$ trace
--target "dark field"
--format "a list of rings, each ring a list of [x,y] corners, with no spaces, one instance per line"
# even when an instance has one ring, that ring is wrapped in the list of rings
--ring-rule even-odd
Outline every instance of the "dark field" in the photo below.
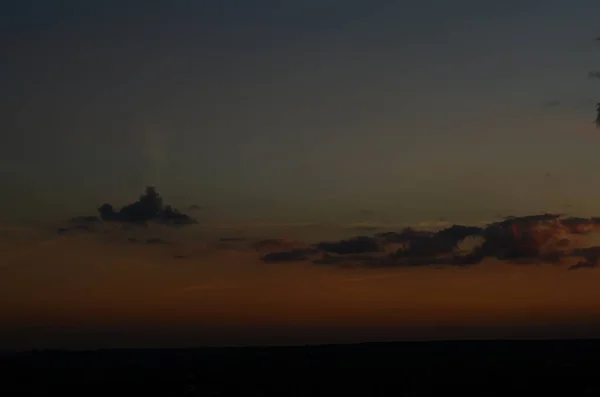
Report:
[[[600,340],[588,341],[491,341],[388,343],[301,347],[184,349],[180,350],[102,350],[90,352],[66,352],[54,351],[7,354],[0,358],[1,396],[29,395],[33,396],[60,395],[97,396],[114,394],[134,396],[217,396],[320,396],[354,395],[427,396],[457,395],[462,396],[545,396],[600,396]]]

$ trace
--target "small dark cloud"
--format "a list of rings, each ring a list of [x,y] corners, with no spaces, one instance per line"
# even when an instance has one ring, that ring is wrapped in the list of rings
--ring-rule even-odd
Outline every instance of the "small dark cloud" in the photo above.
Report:
[[[186,255],[173,255],[173,258],[176,259],[185,259],[190,258]]]
[[[191,204],[188,208],[189,211],[199,211],[203,209],[204,208],[198,205],[194,204],[192,206]]]
[[[588,73],[588,77],[593,79],[600,78],[600,71],[592,71]]]
[[[180,212],[169,205],[163,205],[163,201],[154,187],[147,187],[145,192],[136,202],[123,206],[119,211],[115,211],[112,205],[106,203],[99,207],[100,218],[104,221],[109,222],[118,222],[136,224],[145,224],[149,221],[172,226],[183,226],[197,223],[194,219],[187,215]]]

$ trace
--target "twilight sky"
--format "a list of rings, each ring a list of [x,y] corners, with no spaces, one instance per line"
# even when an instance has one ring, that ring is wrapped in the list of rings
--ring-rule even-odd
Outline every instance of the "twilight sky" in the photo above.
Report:
[[[527,267],[511,264],[492,252],[489,266],[455,269],[405,268],[349,269],[304,263],[264,264],[250,240],[286,238],[288,243],[271,251],[286,251],[305,244],[415,226],[430,230],[454,223],[481,226],[509,215],[528,215],[551,211],[586,217],[600,215],[600,186],[597,182],[599,135],[592,122],[600,84],[586,77],[600,64],[599,25],[600,2],[589,0],[480,1],[285,0],[154,1],[52,2],[40,0],[10,4],[0,18],[0,177],[0,277],[2,330],[24,336],[23,327],[88,326],[106,333],[125,327],[180,329],[231,329],[231,338],[190,337],[189,343],[246,343],[253,338],[239,337],[239,328],[251,324],[263,336],[291,326],[290,340],[342,340],[341,333],[377,338],[456,335],[451,331],[428,334],[431,324],[471,326],[460,336],[512,336],[510,323],[538,327],[521,319],[537,316],[556,331],[531,331],[535,335],[555,335],[562,326],[595,322],[600,293],[594,292],[598,269],[569,272],[557,265]],[[166,202],[198,219],[198,223],[179,230],[163,225],[140,231],[101,226],[101,232],[55,233],[72,216],[97,215],[96,209],[106,201],[118,208],[137,199],[147,185],[155,185]],[[127,241],[137,232],[136,239],[161,238],[171,244],[135,244]],[[148,342],[169,344],[172,337],[156,337]],[[223,242],[218,239],[243,236],[249,241]],[[62,343],[59,331],[44,344]],[[39,335],[32,339],[13,342],[28,347]],[[292,312],[296,321],[281,320]]]

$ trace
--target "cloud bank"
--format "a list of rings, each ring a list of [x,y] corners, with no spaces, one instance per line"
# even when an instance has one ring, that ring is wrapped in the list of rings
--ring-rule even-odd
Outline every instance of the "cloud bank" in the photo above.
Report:
[[[319,242],[307,248],[283,250],[275,250],[261,257],[266,262],[312,261],[316,264],[331,264],[376,267],[453,266],[470,266],[480,264],[487,259],[492,259],[520,264],[557,264],[578,261],[568,268],[572,270],[597,267],[600,259],[600,246],[585,246],[589,237],[600,230],[600,218],[595,217],[589,218],[563,217],[559,214],[542,214],[507,218],[501,221],[492,223],[484,227],[457,225],[447,227],[435,232],[416,230],[408,227],[398,232],[389,232],[379,233],[373,236],[359,236],[349,239]]]

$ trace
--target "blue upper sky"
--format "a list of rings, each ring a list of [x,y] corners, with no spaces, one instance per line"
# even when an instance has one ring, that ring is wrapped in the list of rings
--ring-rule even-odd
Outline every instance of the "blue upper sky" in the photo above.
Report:
[[[148,2],[119,1],[63,2],[61,7],[46,1],[14,2],[2,16],[3,60],[0,64],[2,144],[0,148],[1,221],[14,222],[92,210],[105,201],[128,202],[151,183],[175,205],[202,204],[216,216],[301,220],[357,221],[361,210],[375,211],[387,220],[417,221],[441,218],[468,222],[510,213],[552,210],[600,213],[600,185],[596,184],[600,138],[593,129],[594,101],[598,99],[598,83],[587,79],[587,72],[600,65],[600,48],[593,40],[599,33],[600,2],[588,0],[486,2],[473,0],[389,1],[261,1],[224,0],[214,1]]]

